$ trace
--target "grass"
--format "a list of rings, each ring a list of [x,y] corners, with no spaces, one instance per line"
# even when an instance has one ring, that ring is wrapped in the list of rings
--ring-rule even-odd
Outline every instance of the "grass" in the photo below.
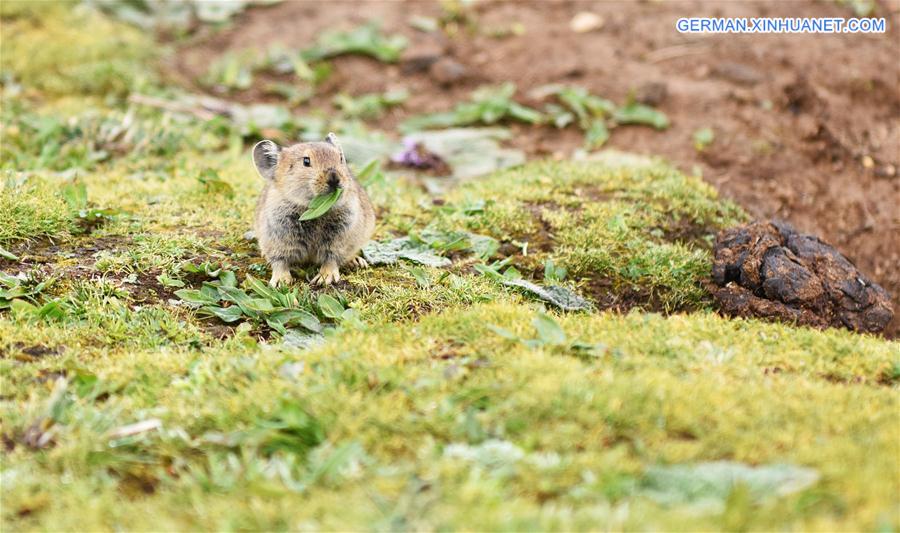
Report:
[[[26,4],[3,3],[3,72],[15,72],[24,92],[4,81],[0,245],[20,258],[0,261],[0,423],[3,530],[384,529],[447,530],[730,529],[891,530],[900,528],[897,442],[900,345],[876,337],[717,317],[701,286],[709,271],[711,235],[747,216],[701,180],[655,160],[606,151],[584,162],[538,162],[459,184],[435,202],[415,181],[386,175],[371,186],[379,217],[376,239],[464,231],[496,239],[498,252],[485,260],[446,241],[437,245],[453,262],[447,269],[399,264],[346,272],[340,287],[308,293],[300,280],[301,305],[322,319],[323,335],[312,340],[282,335],[259,318],[226,324],[191,308],[175,293],[213,280],[265,278],[269,272],[254,246],[244,240],[260,185],[239,134],[218,122],[181,121],[168,114],[134,110],[130,140],[147,139],[119,153],[97,140],[130,111],[118,100],[101,102],[95,97],[118,86],[67,75],[62,52],[40,77],[5,53],[35,45],[38,19],[51,27],[98,14],[54,7],[39,19]],[[722,496],[665,504],[648,491],[655,468],[726,460],[768,469],[786,464],[814,469],[819,480],[794,492],[759,496],[743,483],[728,488]],[[530,280],[543,283],[545,273],[596,303],[591,312],[560,314],[475,269],[502,259]],[[124,65],[143,54],[121,45],[119,34],[79,31],[67,29]],[[6,34],[7,24],[23,25],[23,31]],[[130,40],[129,30],[103,18]],[[92,220],[93,211],[115,213]]]
[[[898,356],[895,345],[842,332],[820,332],[725,319],[707,314],[684,316],[581,314],[559,319],[568,335],[607,346],[604,354],[587,362],[555,347],[529,348],[492,334],[485,326],[492,323],[527,336],[534,310],[516,302],[450,308],[417,321],[339,332],[323,346],[301,353],[261,345],[239,334],[225,343],[200,350],[175,347],[131,350],[127,358],[108,348],[83,362],[75,353],[65,358],[70,382],[52,425],[54,447],[38,452],[20,444],[6,456],[5,518],[27,528],[56,529],[75,522],[83,529],[225,528],[282,529],[308,523],[311,528],[358,529],[365,526],[474,529],[589,528],[600,518],[614,527],[642,528],[681,523],[685,527],[723,527],[725,515],[736,512],[743,518],[735,526],[759,529],[788,526],[823,529],[889,524],[897,479],[879,474],[898,468],[891,445],[898,420],[893,389],[880,385]],[[824,481],[813,490],[762,505],[762,509],[733,509],[697,515],[655,505],[635,490],[647,466],[726,458],[755,464],[794,462],[821,470]],[[11,391],[22,408],[4,412],[4,432],[16,438],[46,413],[51,382],[21,390],[13,384],[31,381],[42,371],[59,371],[60,361],[42,361],[29,367],[4,360],[4,391]],[[525,455],[507,468],[448,457],[447,447],[456,443],[476,447],[492,440],[506,441]],[[118,440],[107,437],[114,428],[149,418],[159,418],[162,429]],[[352,512],[333,512],[351,497],[357,504]],[[285,372],[286,365],[300,365],[296,373]],[[175,502],[192,501],[191,511]]]
[[[154,56],[152,41],[135,28],[115,23],[95,11],[68,1],[57,1],[36,3],[23,0],[7,0],[0,11],[3,18],[4,34],[15,38],[4,38],[0,48],[3,58],[3,74],[28,87],[53,96],[100,95],[126,96],[129,91],[152,81],[152,69],[146,69],[147,62]]]
[[[44,237],[59,238],[69,235],[74,229],[73,217],[58,189],[43,181],[32,181],[26,184],[18,184],[8,179],[6,183],[0,182],[0,245],[4,246],[14,241]]]
[[[630,290],[641,293],[640,300],[666,310],[699,306],[705,296],[699,282],[709,274],[709,248],[716,231],[744,219],[745,215],[734,205],[718,200],[715,191],[698,177],[687,177],[661,162],[637,158],[624,158],[619,154],[608,152],[600,163],[537,163],[464,184],[447,195],[451,205],[466,205],[476,200],[485,201],[484,208],[473,212],[462,209],[443,209],[435,221],[436,225],[486,233],[498,239],[530,244],[518,263],[528,269],[539,270],[548,257],[585,282],[604,280],[615,292]]]

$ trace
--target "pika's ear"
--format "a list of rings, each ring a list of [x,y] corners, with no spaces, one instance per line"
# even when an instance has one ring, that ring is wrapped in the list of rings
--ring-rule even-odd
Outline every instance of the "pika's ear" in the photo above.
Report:
[[[329,132],[326,138],[326,142],[333,145],[339,150],[342,163],[346,164],[346,159],[341,145],[336,135],[332,132]]]
[[[264,140],[257,143],[254,147],[252,153],[253,162],[257,171],[262,178],[268,180],[274,179],[276,167],[281,157],[281,150],[283,149],[271,140]]]

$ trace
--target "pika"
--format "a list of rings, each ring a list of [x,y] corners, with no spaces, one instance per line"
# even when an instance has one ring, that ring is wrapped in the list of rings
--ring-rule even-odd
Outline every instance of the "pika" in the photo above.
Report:
[[[358,254],[374,233],[375,213],[367,193],[355,178],[347,165],[342,147],[334,134],[329,132],[325,142],[309,142],[283,147],[270,140],[262,140],[253,147],[252,156],[256,170],[266,183],[258,201],[255,217],[255,233],[263,256],[272,267],[271,286],[293,283],[290,266],[306,264],[320,265],[319,271],[312,281],[313,285],[329,285],[340,280],[340,267],[352,265],[366,268],[367,262]],[[333,192],[339,188],[343,190],[338,201],[321,217],[303,221],[298,220],[316,196]]]

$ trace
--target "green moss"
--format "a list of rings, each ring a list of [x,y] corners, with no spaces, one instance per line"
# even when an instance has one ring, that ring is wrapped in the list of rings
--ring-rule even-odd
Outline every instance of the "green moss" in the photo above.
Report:
[[[495,324],[527,337],[533,335],[530,307],[510,303],[452,308],[400,327],[393,324],[339,334],[308,353],[258,346],[244,337],[200,351],[183,348],[135,350],[127,358],[108,353],[80,363],[53,423],[54,447],[36,452],[21,444],[1,459],[10,483],[4,485],[4,522],[22,528],[227,528],[277,529],[299,527],[347,529],[404,524],[419,529],[592,529],[600,518],[618,528],[643,529],[666,526],[722,528],[734,520],[736,502],[724,511],[661,507],[635,492],[644,469],[655,464],[728,459],[754,464],[795,463],[818,469],[823,479],[811,490],[765,502],[751,513],[739,514],[741,528],[870,529],[890,520],[897,478],[883,475],[900,467],[892,448],[898,417],[896,395],[878,379],[900,355],[897,344],[844,332],[822,332],[701,315],[679,316],[597,314],[568,316],[560,320],[568,338],[606,345],[600,357],[584,360],[559,347],[530,348],[493,334],[486,326]],[[4,432],[16,439],[47,407],[50,389],[42,386],[22,406],[3,405]],[[474,447],[492,438],[516,458],[481,464],[447,452],[451,444]],[[45,360],[15,368],[5,359],[4,391],[55,363]],[[112,443],[107,436],[115,427],[156,417],[163,427]],[[95,376],[109,396],[97,401],[77,375]],[[310,449],[301,444],[316,426],[325,440]],[[285,363],[301,365],[286,374]],[[67,485],[52,481],[66,474]],[[346,501],[360,502],[348,511]]]
[[[719,200],[714,190],[699,178],[686,176],[662,163],[646,159],[634,159],[609,151],[599,161],[578,163],[539,162],[467,183],[447,194],[452,206],[464,206],[478,199],[485,202],[484,210],[444,209],[436,213],[434,222],[439,226],[486,233],[499,239],[528,244],[530,252],[515,263],[519,268],[538,269],[548,257],[587,283],[602,281],[604,287],[619,293],[638,293],[639,303],[668,310],[697,307],[705,296],[699,282],[709,274],[709,245],[716,231],[746,218],[734,204]]]
[[[124,96],[131,90],[139,87],[153,77],[153,70],[146,67],[153,56],[155,47],[150,39],[135,28],[112,21],[100,13],[85,6],[67,2],[33,2],[11,0],[5,1],[0,15],[3,19],[4,37],[0,46],[0,71],[26,86],[53,96],[66,96],[74,94],[107,96],[111,95]]]
[[[9,180],[0,183],[0,246],[17,241],[47,237],[55,239],[69,235],[75,228],[73,217],[70,209],[60,194],[59,189],[44,180],[34,179],[18,185]]]

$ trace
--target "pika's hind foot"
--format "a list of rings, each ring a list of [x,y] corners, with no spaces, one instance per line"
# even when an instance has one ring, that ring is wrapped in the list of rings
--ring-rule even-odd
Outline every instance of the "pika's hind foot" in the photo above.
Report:
[[[325,286],[340,282],[340,275],[338,266],[333,262],[331,263],[327,263],[321,266],[318,274],[312,279],[311,284]]]
[[[369,265],[367,261],[361,256],[357,256],[351,260],[348,264],[357,268],[367,268]]]
[[[272,270],[273,272],[272,277],[269,283],[271,287],[277,287],[291,284],[293,280],[289,267],[283,263],[277,262],[272,264]]]

